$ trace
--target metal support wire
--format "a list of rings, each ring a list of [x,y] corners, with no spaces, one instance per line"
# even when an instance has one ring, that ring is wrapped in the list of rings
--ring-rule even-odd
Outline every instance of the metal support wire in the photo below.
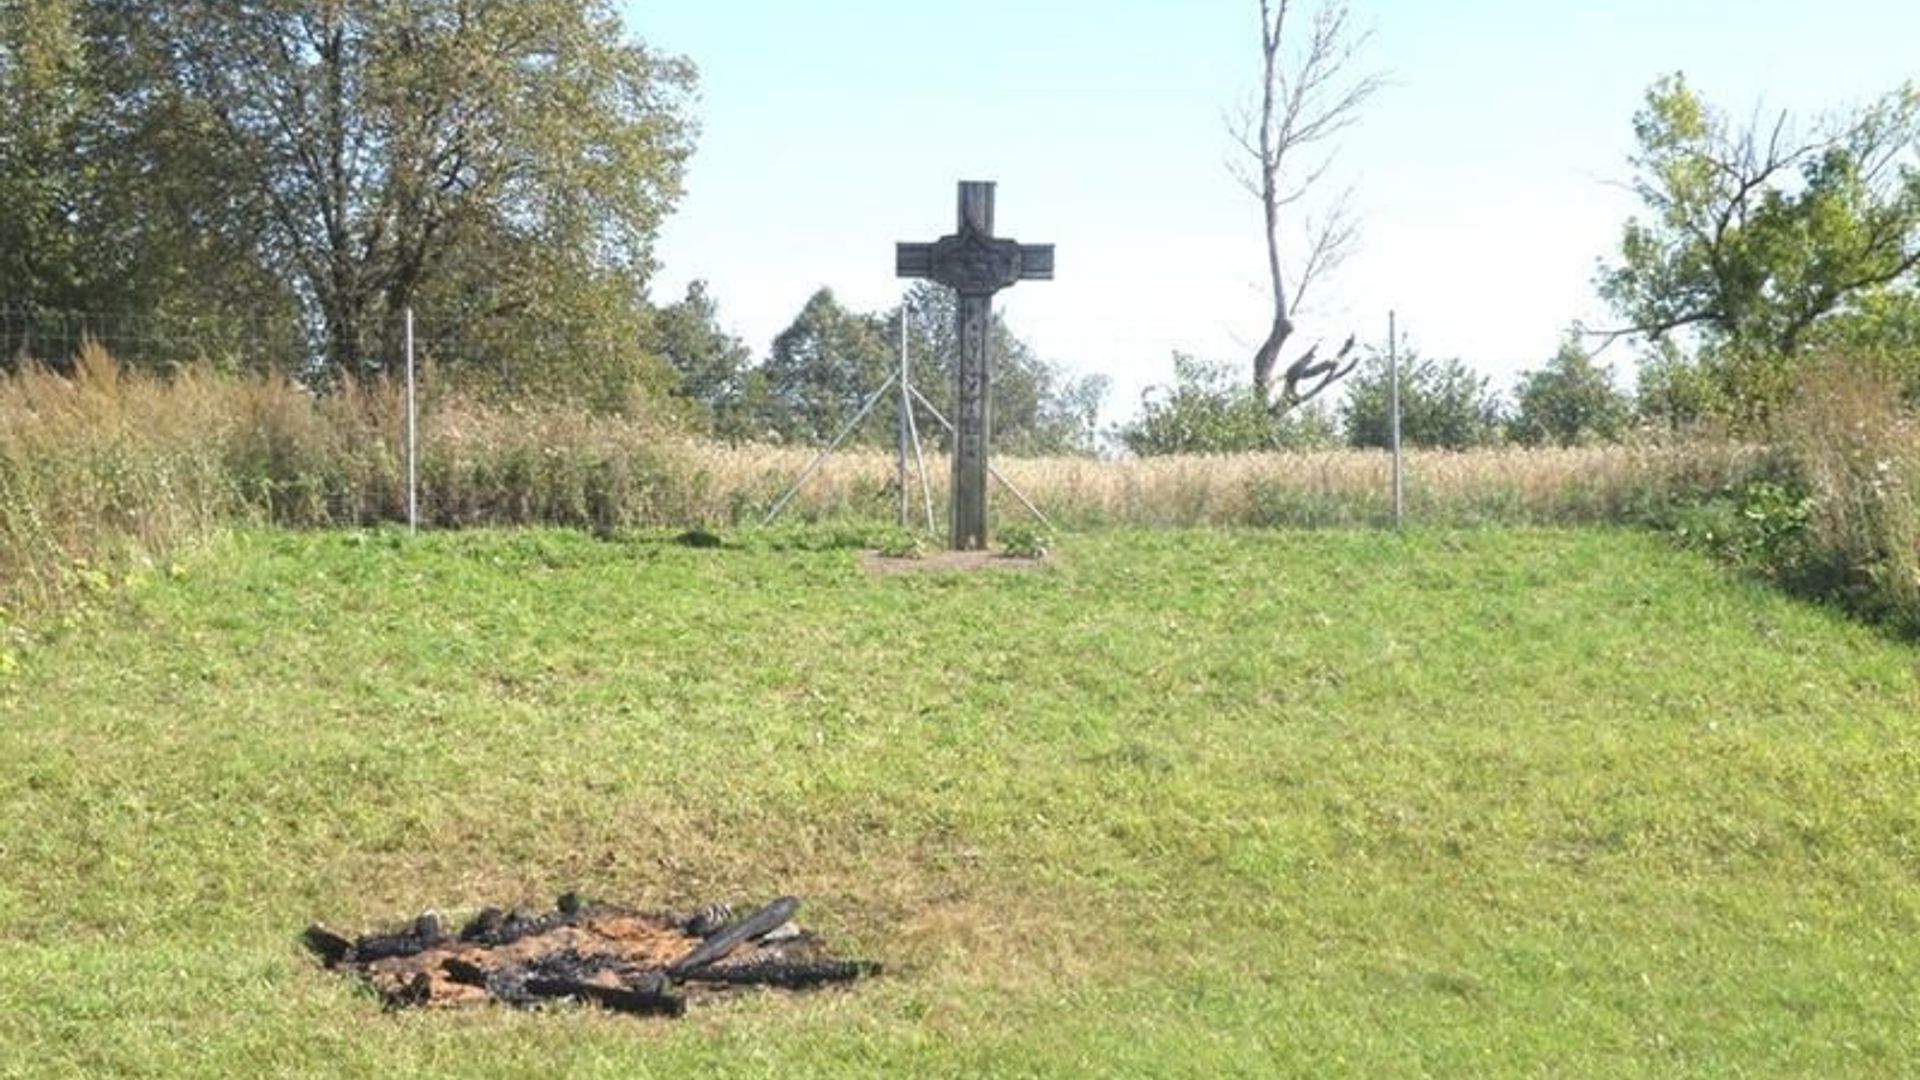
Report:
[[[1035,518],[1048,529],[1054,529],[1053,523],[1014,485],[1008,480],[989,461],[988,470],[991,476],[997,481]],[[913,388],[912,393],[931,414],[949,433],[954,430],[953,425],[917,388]]]
[[[779,515],[812,475],[839,447],[866,418],[899,377],[896,371],[890,374],[881,387],[870,396],[856,414],[802,472],[785,494],[778,499],[763,520],[762,525],[770,525]]]

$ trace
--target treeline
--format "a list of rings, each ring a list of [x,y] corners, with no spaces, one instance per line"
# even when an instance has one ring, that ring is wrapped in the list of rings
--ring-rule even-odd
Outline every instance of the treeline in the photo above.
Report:
[[[1436,360],[1402,345],[1397,359],[1402,444],[1425,449],[1468,450],[1512,445],[1570,447],[1618,442],[1635,426],[1666,424],[1668,419],[1649,415],[1606,366],[1597,361],[1572,337],[1543,367],[1522,374],[1511,404],[1495,392],[1490,378],[1458,359]],[[1174,382],[1148,390],[1135,417],[1116,431],[1120,443],[1135,454],[1230,453],[1275,450],[1371,449],[1391,446],[1392,362],[1383,349],[1370,349],[1342,384],[1344,392],[1336,403],[1317,401],[1275,416],[1232,366],[1176,355]]]
[[[723,440],[823,445],[849,426],[897,368],[903,320],[911,386],[943,417],[952,415],[958,353],[952,291],[929,283],[914,283],[900,304],[884,312],[857,312],[842,305],[829,288],[818,290],[773,341],[767,357],[755,364],[748,347],[719,328],[714,301],[697,281],[682,300],[660,311],[662,353],[679,378],[675,394],[692,405],[698,429]],[[1093,453],[1099,442],[1098,414],[1109,384],[1104,376],[1076,376],[1043,359],[995,313],[990,326],[992,439],[996,450],[1017,454]],[[893,444],[899,415],[896,390],[850,431],[854,444]],[[927,411],[916,408],[920,423],[933,426],[922,434],[933,446],[948,446],[948,434]]]
[[[393,374],[402,360],[410,311],[418,353],[440,386],[500,401],[563,403],[602,412],[640,411],[722,437],[816,442],[829,437],[890,372],[901,319],[923,364],[919,385],[939,405],[950,392],[950,306],[937,290],[919,290],[896,312],[849,312],[823,289],[760,359],[722,331],[703,284],[672,304],[649,303],[655,236],[679,197],[695,137],[692,64],[631,39],[612,0],[268,0],[244,5],[204,0],[0,0],[0,278],[0,372],[32,359],[65,370],[91,337],[129,368],[164,373],[192,364],[254,374],[283,373],[316,390]],[[994,405],[1002,449],[1040,452],[1091,448],[1100,383],[1068,378],[998,324]]]

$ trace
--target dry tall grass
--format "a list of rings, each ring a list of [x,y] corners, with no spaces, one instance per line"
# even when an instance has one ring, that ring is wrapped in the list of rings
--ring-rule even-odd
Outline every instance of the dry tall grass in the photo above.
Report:
[[[1839,580],[1826,585],[1843,591],[1850,602],[1901,623],[1920,628],[1920,423],[1911,407],[1903,404],[1897,383],[1867,364],[1831,363],[1814,371],[1781,422],[1781,439],[1801,488],[1807,495],[1807,522],[1814,553]]]
[[[220,442],[204,436],[233,422],[225,410],[236,388],[192,373],[168,385],[122,372],[103,351],[90,346],[81,352],[73,380],[31,368],[0,381],[0,608],[42,605],[71,587],[103,587],[108,571],[117,564],[162,556],[228,518],[235,508],[222,466]]]
[[[131,565],[150,563],[228,523],[274,523],[302,528],[405,521],[406,500],[401,389],[385,382],[353,386],[319,397],[283,377],[226,377],[191,371],[167,381],[124,371],[102,349],[88,346],[68,378],[34,366],[0,379],[0,609],[48,607],[75,589],[98,589]],[[500,410],[448,398],[421,418],[421,512],[430,526],[548,522],[605,529],[682,520],[691,513],[686,498],[699,490],[697,479],[676,472],[685,440],[651,425],[556,408]]]
[[[89,346],[70,379],[34,367],[0,379],[0,606],[39,608],[139,561],[153,561],[227,523],[272,523],[298,527],[353,526],[405,520],[403,417],[400,388],[379,382],[318,396],[283,378],[226,377],[191,371],[166,381],[122,371],[104,351]],[[455,396],[428,401],[421,417],[421,513],[428,526],[548,523],[597,529],[755,523],[814,455],[812,449],[720,446],[688,439],[666,423],[541,406],[499,408]],[[1390,510],[1387,457],[1373,452],[1330,452],[1106,461],[1080,458],[1000,459],[999,469],[1062,526],[1359,525],[1384,521]],[[1669,503],[1737,485],[1756,468],[1756,454],[1727,446],[1696,446],[1413,454],[1407,464],[1407,509],[1413,522],[1589,522],[1629,519]],[[859,450],[833,457],[811,478],[788,513],[793,519],[888,519],[899,491],[890,454]],[[936,520],[943,514],[946,467],[932,460]],[[1011,498],[997,501],[1004,522],[1023,513]]]
[[[1055,522],[1071,526],[1342,526],[1379,524],[1391,518],[1390,458],[1377,450],[1103,459],[1086,458],[999,458],[995,467]],[[1682,498],[1691,498],[1742,484],[1762,465],[1759,452],[1727,444],[1410,453],[1403,469],[1408,520],[1428,524],[1469,524],[1483,522],[1584,523],[1633,519]],[[742,507],[767,505],[812,460],[813,450],[708,446],[688,450],[714,500],[700,507],[705,516],[722,521]],[[800,517],[885,516],[897,506],[896,464],[889,452],[859,451],[834,456],[807,482],[793,512]],[[949,483],[945,461],[928,463],[938,521]],[[996,504],[1003,521],[1023,514],[1017,502],[1001,494]],[[909,480],[916,518],[922,513],[917,480]]]

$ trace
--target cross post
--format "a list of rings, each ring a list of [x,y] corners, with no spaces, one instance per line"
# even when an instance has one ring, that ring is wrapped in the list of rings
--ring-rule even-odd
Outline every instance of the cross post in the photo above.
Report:
[[[993,236],[995,183],[962,181],[959,186],[957,231],[933,243],[899,243],[896,252],[897,277],[931,279],[957,292],[957,362],[952,473],[952,550],[979,550],[988,547],[987,509],[990,373],[988,352],[993,294],[1022,280],[1052,280],[1054,265],[1053,245],[1026,245]]]

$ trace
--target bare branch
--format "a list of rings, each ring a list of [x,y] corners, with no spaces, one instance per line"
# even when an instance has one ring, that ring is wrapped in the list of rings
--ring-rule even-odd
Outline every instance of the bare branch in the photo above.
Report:
[[[1643,324],[1595,330],[1582,329],[1581,334],[1601,339],[1601,348],[1605,348],[1620,339],[1639,336],[1657,339],[1673,331],[1687,327],[1724,320],[1726,316],[1724,312],[1717,309],[1702,309]]]
[[[1310,222],[1307,230],[1309,238],[1308,254],[1297,273],[1294,294],[1296,307],[1301,304],[1311,287],[1323,275],[1336,269],[1349,253],[1358,235],[1358,228],[1347,209],[1349,193],[1343,193],[1326,217],[1318,223]]]
[[[1263,400],[1273,401],[1272,384],[1280,353],[1294,329],[1293,315],[1310,284],[1337,264],[1356,232],[1343,206],[1338,206],[1318,225],[1308,221],[1304,236],[1305,254],[1297,276],[1290,279],[1285,268],[1282,212],[1299,203],[1324,180],[1333,157],[1314,152],[1356,123],[1362,106],[1384,85],[1381,75],[1353,71],[1368,34],[1354,30],[1344,0],[1327,0],[1315,11],[1296,50],[1287,48],[1296,36],[1296,0],[1260,0],[1262,71],[1257,118],[1250,112],[1229,132],[1248,163],[1234,174],[1262,203],[1272,317],[1270,327],[1254,356],[1254,387]]]

